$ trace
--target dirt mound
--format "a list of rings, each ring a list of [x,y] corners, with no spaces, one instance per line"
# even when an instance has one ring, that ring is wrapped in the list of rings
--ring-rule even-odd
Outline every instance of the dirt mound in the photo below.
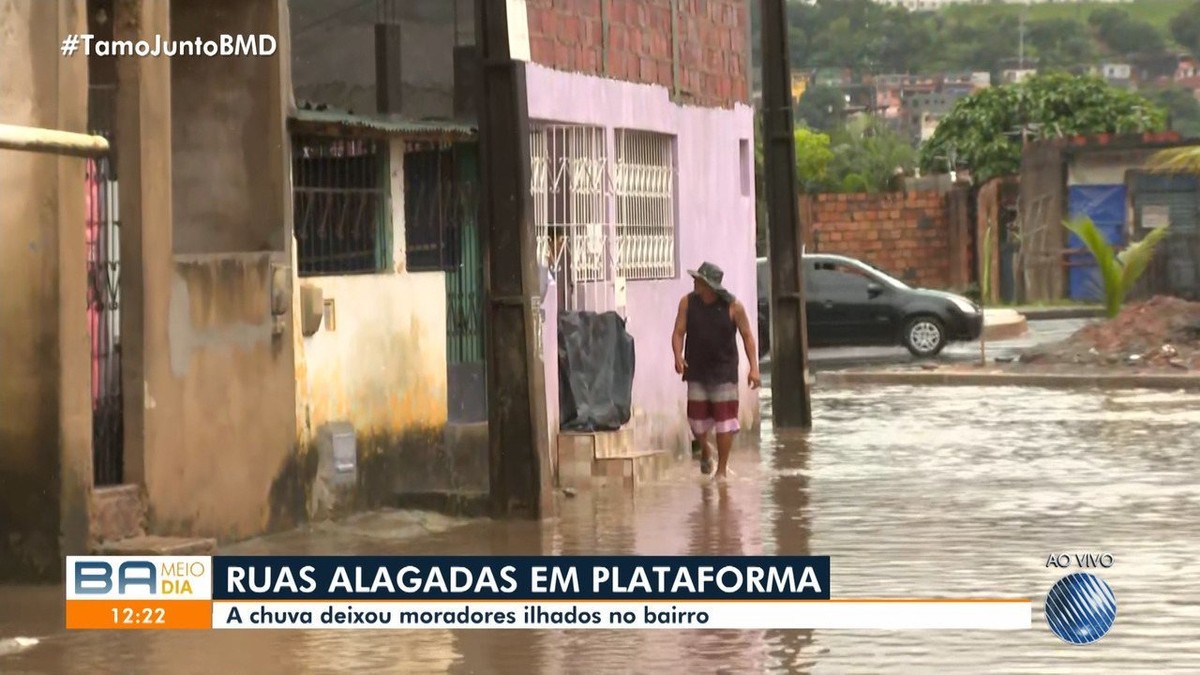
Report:
[[[1021,356],[1021,361],[1027,363],[1063,363],[1170,367],[1178,369],[1200,369],[1200,303],[1164,296],[1156,296],[1146,302],[1127,304],[1116,317],[1110,320],[1100,320],[1086,326],[1064,341],[1031,349]]]

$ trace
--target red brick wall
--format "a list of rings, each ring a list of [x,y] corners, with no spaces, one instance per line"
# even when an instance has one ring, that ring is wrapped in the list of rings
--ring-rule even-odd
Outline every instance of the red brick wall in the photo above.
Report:
[[[878,194],[826,194],[801,196],[800,211],[806,234],[806,251],[844,255],[866,261],[913,285],[939,289],[952,288],[961,284],[960,279],[954,279],[952,271],[968,252],[964,241],[961,250],[953,251],[950,241],[962,239],[952,237],[947,197],[936,191]]]
[[[672,5],[677,7],[675,30],[679,60],[679,102],[714,107],[727,107],[737,102],[749,102],[747,75],[749,14],[746,0],[527,0],[531,56],[535,63],[561,70],[661,86],[675,92],[674,56],[677,49],[672,39]],[[608,23],[607,43],[604,28],[605,17]]]

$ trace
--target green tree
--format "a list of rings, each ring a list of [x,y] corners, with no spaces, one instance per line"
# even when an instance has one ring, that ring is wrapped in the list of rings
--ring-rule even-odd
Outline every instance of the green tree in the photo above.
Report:
[[[1164,129],[1166,120],[1165,111],[1138,94],[1112,87],[1098,77],[1048,73],[1030,78],[1021,83],[987,88],[959,100],[955,107],[939,124],[933,136],[921,148],[920,165],[929,172],[945,168],[945,158],[954,155],[969,166],[975,179],[980,182],[996,176],[1015,174],[1019,170],[1022,132],[1028,132],[1033,138],[1106,133],[1130,133]]]
[[[1059,18],[1031,22],[1028,27],[1029,40],[1035,51],[1039,67],[1069,67],[1092,62],[1095,58],[1095,49],[1083,22],[1073,19]]]
[[[1195,137],[1200,136],[1200,103],[1189,89],[1173,85],[1143,92],[1148,99],[1157,105],[1165,109],[1169,115],[1171,128],[1185,137]]]
[[[844,192],[880,192],[889,190],[898,171],[907,172],[916,166],[917,152],[906,139],[891,129],[881,119],[871,116],[859,116],[831,136],[833,156],[828,165],[828,174],[834,188]]]
[[[1111,51],[1122,55],[1137,52],[1154,52],[1163,51],[1166,47],[1166,37],[1149,22],[1131,17],[1125,10],[1117,8],[1102,8],[1092,12],[1088,18],[1088,23],[1096,29],[1098,37]]]
[[[824,190],[828,181],[828,166],[834,155],[830,147],[831,140],[828,135],[803,128],[797,128],[795,132],[795,150],[797,169],[797,177],[802,190],[806,192],[818,192]]]
[[[838,88],[814,84],[807,88],[797,103],[796,117],[810,128],[827,133],[837,128],[842,124],[845,111],[846,103],[844,94]]]
[[[983,25],[962,20],[944,21],[933,39],[937,47],[919,71],[972,70],[983,70],[994,73],[999,71],[1001,61],[1016,57],[1019,53],[1014,43],[1014,37],[1019,35],[1019,19],[1014,15],[1006,14]]]
[[[958,70],[984,70],[995,73],[1018,56],[1019,8],[1006,5],[955,4],[936,12],[915,12],[871,0],[818,0],[812,3],[793,0],[786,5],[792,67],[800,71],[826,67],[849,68],[858,72],[903,72],[926,74]],[[1134,12],[1106,6],[1089,14],[1086,22],[1071,18],[1045,18],[1027,22],[1026,56],[1039,58],[1039,67],[1066,67],[1094,61],[1101,48],[1118,53],[1162,51],[1167,43],[1167,33]],[[1200,0],[1173,20],[1171,33],[1180,44],[1200,54]],[[760,39],[758,1],[751,3],[753,46],[757,58]]]
[[[935,45],[931,24],[923,15],[870,0],[819,0],[812,5],[793,1],[788,6],[789,27],[798,28],[804,35],[802,48],[792,44],[793,64],[801,68],[846,67],[860,72],[887,70],[903,72],[919,68]],[[797,35],[789,31],[789,38]]]
[[[1200,54],[1200,0],[1198,0],[1173,18],[1170,22],[1169,29],[1176,42],[1181,46],[1195,53]]]

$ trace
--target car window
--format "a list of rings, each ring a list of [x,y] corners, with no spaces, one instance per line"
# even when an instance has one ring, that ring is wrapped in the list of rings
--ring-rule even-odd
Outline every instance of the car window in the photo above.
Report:
[[[813,282],[812,287],[814,291],[823,295],[865,295],[869,284],[875,281],[864,271],[852,266],[838,263],[821,262],[815,264],[812,273]]]

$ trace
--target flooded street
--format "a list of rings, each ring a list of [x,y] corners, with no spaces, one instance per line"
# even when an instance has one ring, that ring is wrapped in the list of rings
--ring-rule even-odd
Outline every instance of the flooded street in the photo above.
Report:
[[[869,387],[861,389],[817,389],[815,429],[808,435],[776,433],[765,423],[760,448],[738,447],[730,464],[737,474],[725,487],[703,482],[694,466],[629,498],[616,493],[563,498],[561,519],[542,524],[453,521],[434,517],[402,526],[419,532],[394,532],[385,514],[352,527],[250,542],[228,552],[319,554],[831,554],[833,597],[1031,597],[1034,601],[1033,630],[1014,632],[669,632],[529,631],[64,633],[62,588],[0,588],[0,673],[387,673],[826,672],[1200,672],[1200,592],[1184,572],[1200,555],[1200,439],[1200,397],[1196,394],[951,388]],[[1110,553],[1117,564],[1100,573],[1112,587],[1119,607],[1111,634],[1091,646],[1066,646],[1048,630],[1040,608],[1046,592],[1065,571],[1044,567],[1049,554]],[[12,644],[15,635],[40,638],[33,647]]]

